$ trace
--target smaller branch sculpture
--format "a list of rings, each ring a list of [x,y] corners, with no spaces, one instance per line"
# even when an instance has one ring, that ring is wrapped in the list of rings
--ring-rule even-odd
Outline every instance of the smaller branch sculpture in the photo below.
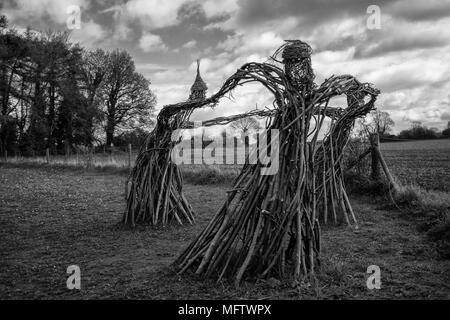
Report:
[[[191,224],[195,222],[193,210],[182,193],[182,179],[180,171],[170,158],[171,152],[176,142],[172,141],[172,134],[176,129],[180,128],[187,122],[195,107],[177,110],[174,112],[173,107],[169,106],[163,109],[158,116],[156,127],[147,138],[137,157],[135,166],[128,180],[126,191],[127,208],[123,218],[123,222],[134,227],[137,222],[148,222],[153,225],[165,225],[174,219],[180,224],[187,222]],[[192,106],[205,100],[205,95],[207,87],[200,75],[199,68],[201,64],[197,60],[197,75],[194,83],[191,88],[191,93],[187,104]]]
[[[172,140],[172,132],[186,122],[191,112],[188,109],[177,114],[170,119],[166,119],[162,117],[158,117],[158,121],[154,130],[147,138],[137,157],[136,162],[127,183],[126,193],[127,207],[123,218],[123,222],[134,227],[137,222],[145,222],[155,225],[165,225],[174,220],[181,224],[185,222],[192,224],[195,220],[193,211],[182,192],[182,178],[179,169],[170,159],[170,154],[172,149],[175,144]]]

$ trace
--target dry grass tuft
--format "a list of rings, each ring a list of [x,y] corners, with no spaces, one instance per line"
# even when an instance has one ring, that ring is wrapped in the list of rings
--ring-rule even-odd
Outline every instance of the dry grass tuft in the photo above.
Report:
[[[399,190],[393,194],[392,198],[394,203],[409,215],[413,216],[423,221],[419,227],[422,231],[426,231],[428,236],[431,240],[436,242],[438,252],[442,259],[450,259],[450,193],[430,190],[425,190],[420,187],[411,185],[401,186]]]
[[[400,207],[410,209],[410,212],[418,216],[427,217],[435,217],[441,219],[447,219],[450,212],[450,193],[432,190],[426,190],[418,186],[412,185],[407,185],[403,186],[400,186],[398,190],[391,195],[395,204]]]

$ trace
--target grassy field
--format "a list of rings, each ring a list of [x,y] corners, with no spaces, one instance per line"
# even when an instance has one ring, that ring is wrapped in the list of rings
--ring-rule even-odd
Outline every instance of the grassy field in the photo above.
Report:
[[[82,170],[65,170],[50,167],[28,168],[0,165],[0,299],[20,298],[63,299],[113,298],[166,299],[189,298],[212,299],[216,298],[291,299],[413,299],[450,299],[450,260],[439,260],[434,243],[417,230],[420,222],[396,211],[383,209],[373,198],[352,198],[361,228],[327,227],[323,229],[323,249],[321,268],[310,282],[293,287],[289,281],[280,282],[273,279],[245,282],[238,290],[226,283],[217,284],[190,276],[179,277],[171,271],[170,264],[211,218],[225,196],[226,186],[185,185],[185,193],[198,215],[198,224],[188,227],[171,226],[164,229],[141,227],[134,230],[123,229],[119,223],[124,206],[124,175]],[[81,291],[69,291],[66,287],[67,267],[74,264],[81,267]],[[368,265],[379,265],[382,284],[380,290],[368,290],[366,286]]]
[[[92,169],[100,171],[128,172],[130,168],[129,157],[126,152],[116,152],[112,154],[103,153],[87,154],[79,153],[81,154],[73,154],[69,156],[59,155],[50,155],[48,162],[46,156],[28,157],[9,157],[6,163],[20,165],[28,165],[36,167],[43,166],[77,168]],[[138,151],[133,151],[131,158],[131,166],[133,166]]]

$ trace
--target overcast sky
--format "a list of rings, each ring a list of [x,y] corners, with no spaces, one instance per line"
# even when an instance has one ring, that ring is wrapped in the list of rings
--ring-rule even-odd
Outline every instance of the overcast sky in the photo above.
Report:
[[[101,47],[106,49],[125,48],[134,57],[138,71],[144,74],[152,83],[151,87],[157,95],[159,108],[163,105],[185,100],[195,76],[195,59],[202,58],[201,71],[211,94],[242,64],[249,61],[262,62],[282,44],[284,39],[300,39],[309,42],[314,50],[312,60],[318,83],[334,74],[352,74],[361,81],[372,83],[382,91],[377,107],[391,114],[396,124],[396,132],[409,127],[411,121],[421,121],[428,126],[442,129],[450,119],[450,0],[400,0],[396,1],[334,0],[287,0],[283,1],[263,0],[121,0],[2,0],[3,10],[12,25],[22,28],[27,26],[39,30],[66,28],[67,6],[80,5],[82,13],[81,29],[72,31],[72,39],[89,48]],[[233,101],[226,100],[214,110],[197,112],[196,117],[200,119],[222,115],[229,115],[269,104],[271,99],[261,86],[252,85],[236,90]],[[378,5],[381,10],[381,29],[368,30],[367,25],[369,5]]]

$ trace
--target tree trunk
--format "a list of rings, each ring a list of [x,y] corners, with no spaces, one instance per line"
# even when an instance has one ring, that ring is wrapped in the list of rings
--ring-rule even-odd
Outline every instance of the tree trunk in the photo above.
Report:
[[[2,102],[1,109],[1,116],[6,116],[7,112],[8,101],[7,88],[7,74],[6,65],[4,64],[3,63],[0,69],[0,84],[1,104]],[[7,131],[6,119],[4,119],[4,122],[0,122],[0,155],[4,155],[6,148],[6,129]],[[2,120],[1,117],[0,120]]]
[[[48,131],[48,135],[47,148],[51,148],[52,152],[56,152],[54,142],[53,132],[55,119],[56,112],[55,107],[55,86],[53,82],[51,82],[49,88],[48,87],[49,103],[49,111],[47,121],[47,125],[49,129]]]
[[[106,146],[107,150],[111,150],[111,148],[113,145],[114,133],[115,129],[114,120],[108,118],[106,128]]]
[[[9,96],[7,93],[7,72],[6,65],[4,64],[3,63],[0,69],[0,89],[2,106],[1,111],[2,115],[6,115]]]
[[[117,100],[114,95],[111,94],[108,99],[107,112],[106,136],[106,146],[107,150],[111,151],[113,144],[114,134],[116,123],[116,108]]]
[[[38,66],[33,76],[34,80],[34,94],[32,98],[32,103],[30,113],[30,122],[29,131],[32,145],[32,149],[36,151],[40,154],[44,154],[46,146],[45,140],[48,136],[48,128],[45,115],[45,106],[44,87],[42,81],[42,66]]]

